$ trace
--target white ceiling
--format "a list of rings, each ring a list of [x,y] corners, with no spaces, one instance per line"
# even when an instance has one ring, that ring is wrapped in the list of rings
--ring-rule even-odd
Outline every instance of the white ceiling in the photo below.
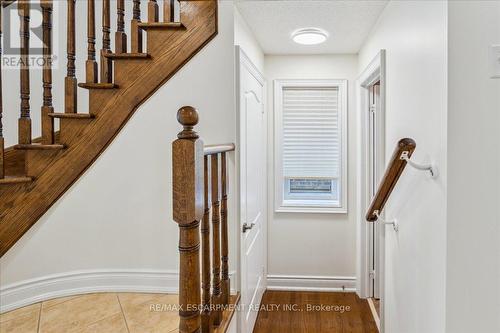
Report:
[[[325,0],[321,1],[311,0],[238,0],[237,7],[248,24],[266,54],[294,54],[357,53],[360,49],[363,42],[376,22],[379,16],[387,4],[388,0]],[[316,27],[326,30],[329,34],[328,40],[324,44],[311,46],[299,45],[293,42],[290,37],[293,31],[308,27]]]

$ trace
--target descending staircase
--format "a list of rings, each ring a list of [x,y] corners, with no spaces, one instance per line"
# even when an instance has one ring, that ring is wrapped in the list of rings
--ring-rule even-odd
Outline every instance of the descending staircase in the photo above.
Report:
[[[95,55],[95,0],[87,0],[88,50],[85,82],[78,84],[75,75],[75,0],[67,0],[68,5],[67,26],[68,36],[67,73],[64,93],[65,105],[64,110],[54,110],[52,104],[52,71],[49,60],[43,70],[44,99],[41,112],[42,122],[42,137],[33,140],[31,136],[29,66],[22,66],[20,70],[21,93],[19,127],[19,144],[8,148],[4,148],[0,111],[0,256],[4,255],[19,239],[70,187],[98,157],[107,147],[139,106],[171,77],[217,34],[217,0],[195,1],[180,0],[180,22],[174,22],[173,1],[164,0],[163,21],[159,20],[159,8],[156,0],[148,0],[148,22],[141,22],[140,0],[133,0],[133,18],[131,25],[130,48],[127,48],[127,37],[124,31],[124,0],[117,0],[118,18],[114,53],[110,49],[110,0],[101,0],[103,7],[102,28],[103,48],[100,53],[99,67]],[[29,2],[17,2],[21,19],[21,58],[27,58],[29,51],[29,34],[24,34],[29,28]],[[44,30],[44,55],[48,61],[51,56],[51,22],[52,0],[41,0],[43,10]],[[77,87],[89,90],[89,110],[78,110],[76,101]],[[60,132],[54,132],[54,121],[60,121]],[[15,1],[3,1],[3,6],[16,6]],[[142,42],[143,30],[147,41],[147,49]]]

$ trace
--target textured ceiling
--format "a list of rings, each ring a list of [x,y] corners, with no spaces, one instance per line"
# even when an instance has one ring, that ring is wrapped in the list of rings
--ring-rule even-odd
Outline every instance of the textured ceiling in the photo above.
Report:
[[[357,53],[388,1],[384,0],[349,0],[345,1],[335,0],[325,0],[321,1],[309,0],[279,0],[239,0],[237,4],[238,9],[252,30],[255,36],[266,54],[313,54],[336,53]],[[290,37],[293,31],[306,27],[316,27],[326,30],[329,34],[328,40],[321,45],[309,46],[295,44]]]

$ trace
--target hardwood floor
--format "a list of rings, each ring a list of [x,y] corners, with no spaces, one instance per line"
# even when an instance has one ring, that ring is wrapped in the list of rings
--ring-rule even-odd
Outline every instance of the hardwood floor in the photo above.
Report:
[[[279,291],[266,291],[253,333],[342,333],[346,332],[355,333],[374,333],[378,332],[375,322],[371,314],[367,301],[361,299],[354,293],[301,292]]]

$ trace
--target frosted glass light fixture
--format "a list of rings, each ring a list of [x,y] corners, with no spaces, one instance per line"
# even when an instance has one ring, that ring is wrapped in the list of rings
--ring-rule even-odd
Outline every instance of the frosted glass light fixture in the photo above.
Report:
[[[328,37],[328,33],[322,29],[316,28],[303,28],[296,31],[292,33],[292,38],[294,42],[299,44],[306,45],[315,45],[320,44],[326,41]]]

